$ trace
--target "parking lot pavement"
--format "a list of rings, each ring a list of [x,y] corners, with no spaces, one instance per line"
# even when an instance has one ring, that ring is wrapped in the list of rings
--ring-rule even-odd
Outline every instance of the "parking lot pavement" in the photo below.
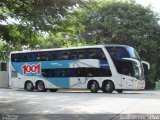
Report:
[[[77,119],[79,115],[80,116],[85,118],[96,120],[97,116],[105,118],[106,114],[109,118],[113,119],[120,118],[119,116],[123,114],[160,114],[160,91],[127,91],[121,94],[119,94],[115,92],[112,94],[106,94],[101,92],[97,93],[90,93],[89,91],[61,90],[57,92],[27,92],[23,90],[7,89],[0,89],[0,113],[5,114],[19,114],[23,115],[22,119],[26,115],[30,114],[30,116],[35,117],[39,116],[40,118],[45,116],[50,116],[50,118],[52,114],[57,115],[57,117],[62,115],[67,117],[67,116],[71,115],[73,119]]]

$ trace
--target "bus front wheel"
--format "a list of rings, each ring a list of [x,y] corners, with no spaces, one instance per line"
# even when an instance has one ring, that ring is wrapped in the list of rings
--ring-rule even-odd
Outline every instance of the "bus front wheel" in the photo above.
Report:
[[[25,83],[25,89],[28,91],[33,91],[34,89],[33,83],[30,81],[29,81]]]
[[[46,91],[44,83],[41,81],[39,81],[36,85],[37,90],[40,92],[45,92]]]

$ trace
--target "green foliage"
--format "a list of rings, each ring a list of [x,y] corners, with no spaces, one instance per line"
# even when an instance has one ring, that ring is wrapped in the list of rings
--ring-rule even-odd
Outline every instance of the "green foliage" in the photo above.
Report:
[[[1,28],[4,28],[2,29],[0,29],[0,36],[1,34],[0,39],[1,39],[0,46],[1,46],[0,49],[1,51],[5,51],[6,55],[5,59],[7,59],[8,56],[11,51],[16,50],[22,50],[23,45],[24,46],[28,46],[28,48],[35,48],[36,45],[39,44],[37,45],[42,45],[44,41],[44,37],[39,34],[31,29],[30,27],[19,25],[13,24],[11,25],[1,25]]]
[[[82,4],[84,3],[78,0],[66,0],[68,1],[60,0],[1,0],[2,14],[0,18],[4,20],[5,19],[9,16],[9,17],[14,18],[20,21],[21,24],[26,24],[24,25],[30,26],[36,30],[46,31],[48,32],[51,30],[55,31],[54,27],[59,25],[60,24],[59,20],[64,19],[65,19],[65,15],[68,14],[68,11],[71,11],[73,7],[77,5],[78,4]],[[8,15],[7,16],[7,17],[4,16]],[[9,15],[8,13],[9,11]]]
[[[157,26],[158,24],[153,13],[149,8],[145,8],[133,2],[127,2],[113,1],[111,2],[109,1],[99,7],[99,8],[96,12],[94,9],[90,11],[82,18],[82,22],[85,27],[86,28],[84,33],[82,33],[85,38],[90,38],[88,42],[91,42],[96,44],[101,43],[118,43],[129,44],[133,45],[141,42],[141,40],[145,40],[147,41],[149,33],[153,30],[154,30],[154,26]],[[143,43],[144,42],[140,43],[143,44]],[[96,3],[99,4],[101,3]]]
[[[6,53],[8,53],[13,50],[22,50],[22,46],[27,46],[29,48],[34,49],[36,45],[38,45],[42,48],[60,47],[61,46],[66,43],[66,38],[63,37],[68,36],[68,40],[70,40],[74,37],[77,32],[77,26],[80,28],[80,26],[76,24],[77,25],[75,25],[71,22],[75,20],[73,19],[67,22],[69,18],[69,13],[72,12],[75,7],[77,8],[78,6],[83,4],[83,2],[75,0],[68,0],[64,2],[64,0],[31,0],[27,1],[23,0],[1,0],[0,7],[1,5],[0,12],[0,22],[4,22],[4,21],[8,24],[0,24],[0,42],[1,50],[6,51]],[[8,22],[10,20],[14,20],[18,21],[18,23]],[[68,15],[67,19],[66,16],[66,15]],[[3,49],[6,48],[7,46],[7,49]],[[48,37],[43,37],[46,36]],[[65,40],[64,42],[62,41]]]

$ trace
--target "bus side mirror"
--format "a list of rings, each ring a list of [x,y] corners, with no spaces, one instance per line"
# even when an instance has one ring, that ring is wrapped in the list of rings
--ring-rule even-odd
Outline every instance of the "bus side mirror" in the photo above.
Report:
[[[140,61],[143,63],[141,64],[146,64],[148,68],[149,71],[150,68],[150,64],[149,63],[145,61]]]
[[[123,58],[121,59],[132,61],[136,63],[139,69],[141,66],[139,60],[138,60],[131,58]]]

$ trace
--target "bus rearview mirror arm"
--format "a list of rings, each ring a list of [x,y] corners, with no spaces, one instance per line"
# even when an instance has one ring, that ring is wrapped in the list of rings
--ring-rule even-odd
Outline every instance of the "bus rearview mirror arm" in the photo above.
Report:
[[[150,64],[149,63],[145,61],[141,61],[142,63],[147,65],[148,69],[150,69]]]
[[[123,58],[121,59],[132,61],[138,64],[137,65],[139,68],[141,66],[139,60],[138,60],[131,58]]]
[[[133,61],[137,63],[138,67],[140,67],[141,66],[139,60],[138,60],[131,58],[123,58],[121,59]],[[141,63],[146,64],[148,68],[149,70],[150,68],[150,64],[149,63],[145,61],[141,61]]]

